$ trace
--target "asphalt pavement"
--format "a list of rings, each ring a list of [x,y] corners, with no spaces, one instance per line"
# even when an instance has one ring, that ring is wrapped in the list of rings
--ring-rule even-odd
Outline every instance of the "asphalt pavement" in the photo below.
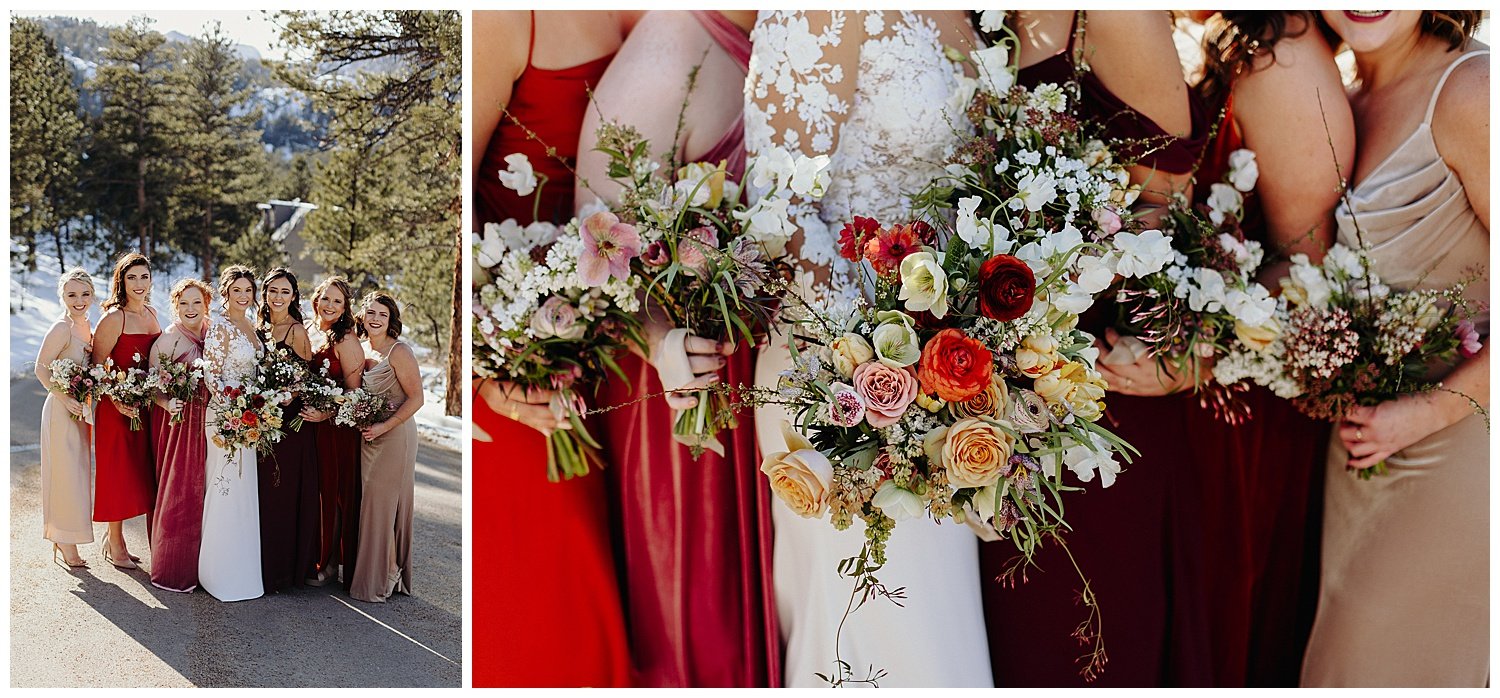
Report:
[[[462,680],[461,458],[458,452],[421,443],[416,474],[412,596],[397,594],[384,604],[364,603],[348,597],[340,587],[299,588],[237,603],[221,603],[200,589],[185,595],[152,587],[147,572],[118,570],[105,562],[98,546],[106,527],[95,523],[95,544],[79,546],[90,567],[74,570],[52,563],[50,543],[42,538],[38,438],[44,391],[32,377],[16,376],[11,385],[11,685],[15,687],[458,687]],[[143,516],[126,523],[128,547],[148,569],[151,561]]]

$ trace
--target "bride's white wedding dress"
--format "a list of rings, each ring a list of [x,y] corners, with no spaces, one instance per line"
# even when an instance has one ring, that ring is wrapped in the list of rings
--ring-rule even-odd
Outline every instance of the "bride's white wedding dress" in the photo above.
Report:
[[[838,255],[837,231],[855,215],[875,217],[885,226],[908,217],[909,196],[942,171],[941,161],[960,140],[956,130],[969,89],[961,70],[944,57],[943,35],[934,19],[910,12],[760,12],[753,35],[745,127],[750,158],[775,146],[808,156],[831,155],[830,183],[821,201],[794,200],[789,210],[800,231],[788,247],[801,264],[800,284],[815,297],[838,304],[861,293],[856,270]],[[965,526],[922,519],[900,521],[889,542],[887,566],[876,575],[888,588],[906,587],[904,608],[877,597],[851,615],[842,633],[841,656],[860,679],[870,666],[887,671],[881,687],[989,687],[993,685],[982,608],[977,538]],[[837,532],[826,519],[802,519],[778,501],[773,509],[775,597],[785,648],[785,686],[823,686],[814,673],[835,674],[835,634],[854,584],[837,573],[837,561],[858,554],[865,539],[861,522]],[[761,350],[756,371],[757,386],[774,387],[779,373],[791,365],[783,335]],[[762,453],[787,450],[779,429],[787,411],[774,405],[756,410],[757,436]]]
[[[206,418],[208,433],[206,487],[199,561],[199,584],[215,598],[226,602],[253,599],[263,595],[259,517],[257,457],[255,449],[241,448],[232,457],[213,443],[214,414],[211,407]],[[253,379],[257,364],[257,343],[224,317],[215,317],[205,340],[204,356],[212,367],[211,390],[243,385]]]

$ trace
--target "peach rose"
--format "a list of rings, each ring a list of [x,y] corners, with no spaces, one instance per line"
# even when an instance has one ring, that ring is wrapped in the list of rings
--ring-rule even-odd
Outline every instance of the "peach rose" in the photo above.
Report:
[[[826,456],[815,449],[808,439],[795,431],[789,422],[782,421],[782,431],[789,451],[771,453],[763,460],[761,471],[767,475],[773,492],[795,513],[804,518],[820,518],[825,510],[833,476],[833,468]]]
[[[956,487],[985,487],[998,481],[1008,467],[1008,461],[1013,451],[1015,437],[1011,435],[1002,422],[981,418],[967,418],[959,421],[947,429],[942,451],[943,462],[948,471],[949,483]]]
[[[952,403],[952,412],[957,418],[980,417],[1004,418],[1008,415],[1009,405],[1008,387],[1000,376],[996,375],[991,378],[991,383],[983,391],[966,401]]]
[[[854,389],[864,398],[866,409],[865,417],[872,427],[882,428],[897,423],[908,407],[916,398],[918,390],[918,381],[910,368],[893,368],[874,361],[859,365],[853,372]]]

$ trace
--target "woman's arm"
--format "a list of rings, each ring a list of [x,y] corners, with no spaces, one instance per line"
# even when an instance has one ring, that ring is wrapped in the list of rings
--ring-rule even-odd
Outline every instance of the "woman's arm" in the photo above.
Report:
[[[389,419],[364,429],[364,438],[369,441],[377,438],[414,416],[424,404],[424,395],[419,367],[414,354],[408,346],[398,343],[392,349],[389,360],[403,391],[407,395],[407,399]]]
[[[481,176],[479,169],[487,144],[500,124],[503,108],[509,104],[514,83],[525,69],[527,47],[530,40],[530,11],[475,11],[473,15],[473,69],[471,77],[472,111],[472,144],[471,161],[475,179]]]
[[[83,403],[55,389],[52,383],[51,363],[61,356],[71,338],[71,329],[67,321],[59,321],[52,326],[47,333],[38,352],[34,367],[34,373],[47,392],[58,399],[70,413],[81,417],[84,411]]]
[[[339,359],[343,375],[343,387],[350,390],[361,388],[363,371],[365,363],[365,355],[358,341],[350,334],[346,334],[335,347],[335,352]]]
[[[115,308],[104,315],[95,329],[91,357],[92,363],[97,364],[104,363],[111,353],[123,331],[123,313]]]

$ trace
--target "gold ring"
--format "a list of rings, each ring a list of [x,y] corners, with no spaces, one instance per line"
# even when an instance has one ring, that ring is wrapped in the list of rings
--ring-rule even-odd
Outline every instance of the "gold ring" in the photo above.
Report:
[[[513,421],[519,421],[519,411],[518,406],[512,405],[510,411],[510,419]]]
[[[1363,441],[1364,439],[1362,431],[1362,428],[1357,428],[1355,436],[1357,441]]]

